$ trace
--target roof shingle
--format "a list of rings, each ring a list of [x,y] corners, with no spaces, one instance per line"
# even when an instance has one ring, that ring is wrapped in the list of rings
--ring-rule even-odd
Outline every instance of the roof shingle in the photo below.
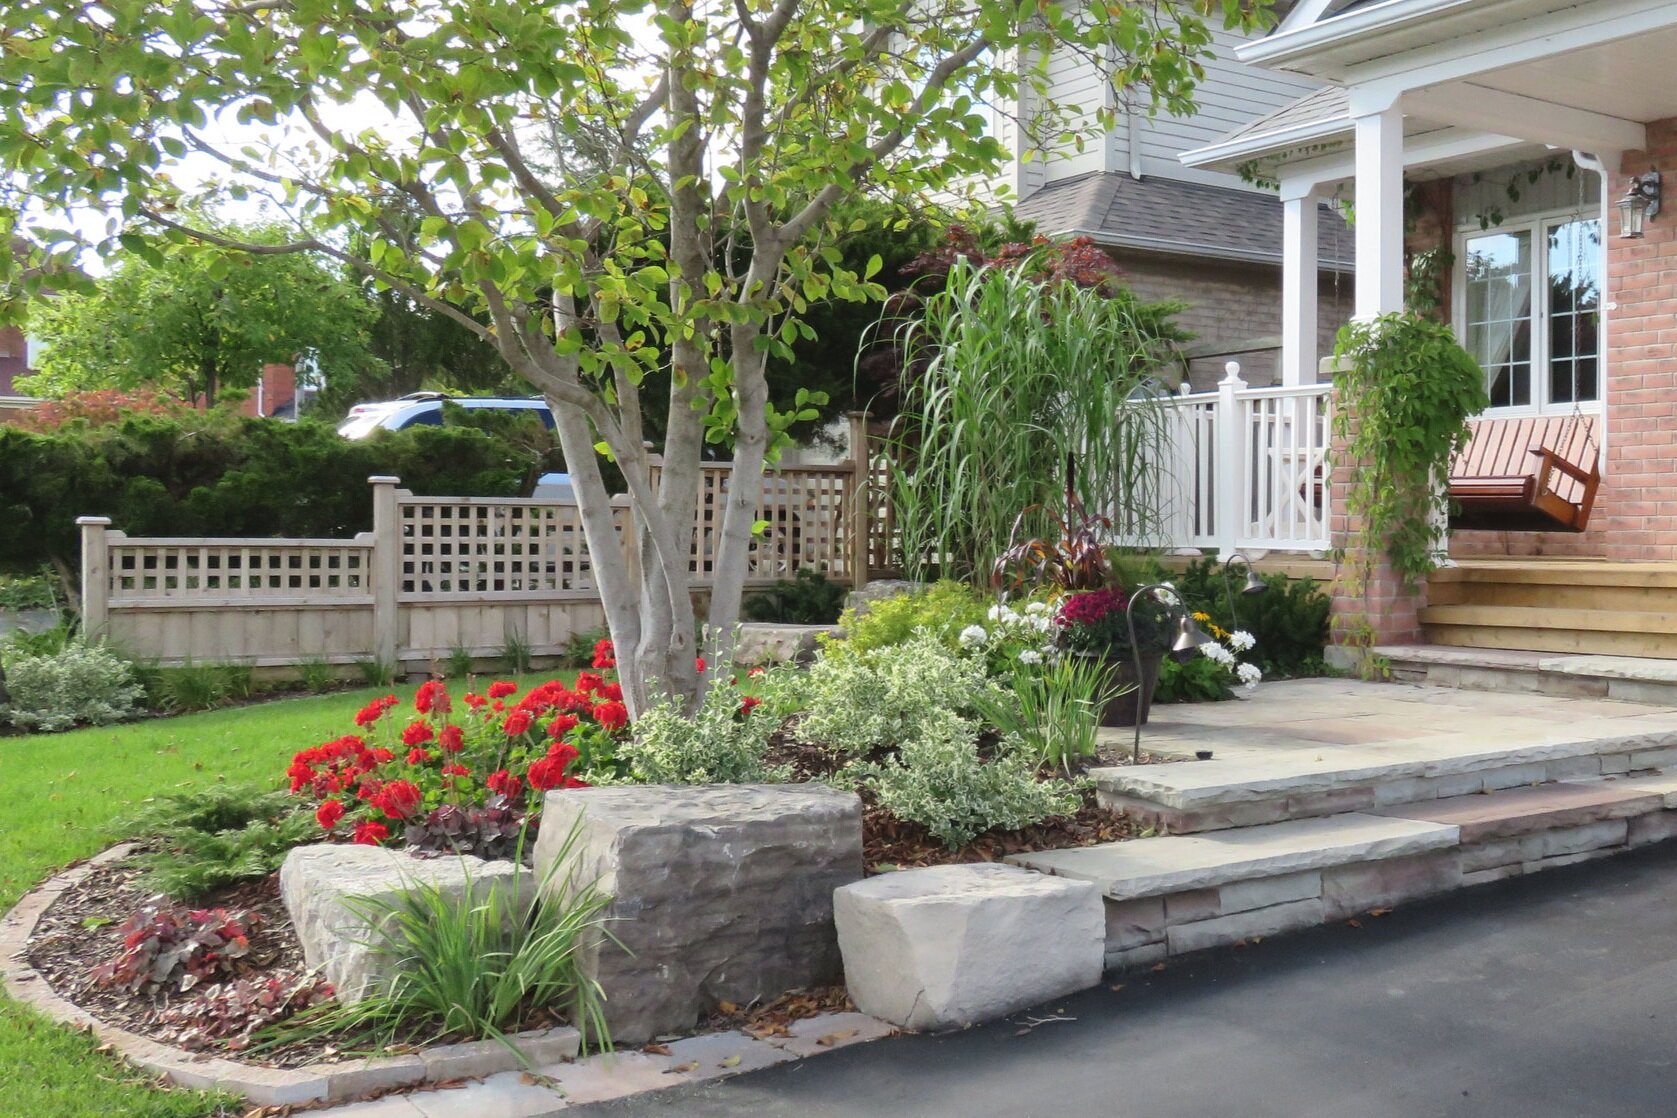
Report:
[[[1014,207],[1018,217],[1033,222],[1044,234],[1086,234],[1102,245],[1182,255],[1276,263],[1282,260],[1283,210],[1280,200],[1271,194],[1154,177],[1135,179],[1123,173],[1092,172],[1048,184]],[[1321,267],[1350,270],[1354,237],[1340,214],[1325,206],[1318,211]]]

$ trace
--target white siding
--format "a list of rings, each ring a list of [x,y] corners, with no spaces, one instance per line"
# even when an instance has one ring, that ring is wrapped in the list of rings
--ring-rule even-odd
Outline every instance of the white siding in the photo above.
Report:
[[[1099,68],[1084,59],[1063,50],[1057,50],[1049,60],[1050,97],[1053,102],[1071,113],[1070,126],[1073,131],[1086,131],[1093,128],[1098,114],[1110,98],[1109,85]],[[1109,165],[1108,151],[1100,135],[1090,135],[1081,152],[1072,144],[1067,144],[1048,158],[1044,167],[1046,181],[1054,181],[1086,173],[1114,169],[1116,164]],[[1121,128],[1105,136],[1106,143],[1123,144]]]
[[[1234,48],[1245,40],[1240,36],[1219,30],[1215,36],[1214,51],[1217,57],[1205,62],[1205,75],[1196,92],[1198,111],[1193,117],[1141,116],[1138,125],[1144,174],[1227,185],[1240,184],[1236,176],[1183,167],[1177,156],[1183,151],[1210,144],[1238,127],[1278,109],[1319,87],[1317,82],[1240,63],[1234,59]]]

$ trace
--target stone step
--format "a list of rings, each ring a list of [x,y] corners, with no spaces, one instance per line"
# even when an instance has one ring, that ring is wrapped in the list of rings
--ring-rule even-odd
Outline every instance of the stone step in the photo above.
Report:
[[[1386,659],[1393,680],[1468,690],[1599,698],[1677,707],[1677,660],[1648,657],[1596,655],[1559,655],[1541,651],[1432,645],[1376,647],[1375,654]]]
[[[1044,873],[1094,882],[1109,900],[1126,900],[1219,887],[1235,883],[1421,853],[1458,845],[1459,828],[1451,824],[1351,813],[1191,835],[1175,835],[1009,856],[1008,861]]]
[[[1172,835],[1203,832],[1338,814],[1564,780],[1587,779],[1677,764],[1677,719],[1655,711],[1644,717],[1617,718],[1592,724],[1587,730],[1561,724],[1521,733],[1530,744],[1487,749],[1447,738],[1421,739],[1395,746],[1279,750],[1259,757],[1092,769],[1100,802]]]
[[[1635,780],[1559,783],[1508,789],[1489,794],[1476,794],[1375,809],[1369,814],[1456,826],[1463,845],[1631,817],[1664,810],[1667,796],[1659,790],[1641,787]],[[1670,782],[1677,796],[1677,778],[1660,774],[1655,782]]]
[[[1153,964],[1167,957],[1358,916],[1382,908],[1476,884],[1606,856],[1677,836],[1677,767],[1643,775],[1602,778],[1395,805],[1376,811],[1015,856],[1009,861],[1045,873],[1093,882],[1106,899],[1106,964],[1110,970]]]

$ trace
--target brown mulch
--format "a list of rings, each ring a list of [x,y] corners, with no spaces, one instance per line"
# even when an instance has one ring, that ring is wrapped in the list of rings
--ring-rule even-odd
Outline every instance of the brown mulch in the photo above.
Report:
[[[202,990],[145,995],[99,986],[89,977],[93,966],[117,955],[123,948],[122,925],[132,913],[154,895],[140,883],[141,871],[131,863],[119,862],[97,868],[58,899],[43,916],[30,941],[27,959],[58,993],[113,1024],[146,1035],[156,1034],[159,1016],[171,1006],[199,999]],[[279,973],[299,974],[305,969],[301,948],[280,898],[275,877],[235,885],[193,903],[193,907],[252,911],[258,920],[250,935],[251,952],[238,962],[236,978]]]

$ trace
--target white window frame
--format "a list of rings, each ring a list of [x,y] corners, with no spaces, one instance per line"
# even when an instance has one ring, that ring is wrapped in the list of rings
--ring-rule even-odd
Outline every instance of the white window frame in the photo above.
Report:
[[[1466,346],[1466,244],[1472,238],[1500,233],[1527,233],[1530,237],[1533,267],[1531,361],[1534,402],[1528,405],[1492,406],[1482,413],[1489,416],[1512,417],[1582,414],[1602,416],[1608,381],[1607,291],[1607,239],[1611,234],[1601,207],[1596,203],[1585,208],[1569,207],[1511,218],[1489,228],[1481,228],[1477,223],[1458,225],[1453,242],[1452,287],[1452,328],[1459,341]],[[1557,403],[1547,399],[1549,388],[1549,308],[1547,298],[1541,298],[1547,276],[1549,248],[1546,227],[1559,221],[1580,221],[1596,219],[1601,227],[1598,270],[1597,396],[1595,400]]]

